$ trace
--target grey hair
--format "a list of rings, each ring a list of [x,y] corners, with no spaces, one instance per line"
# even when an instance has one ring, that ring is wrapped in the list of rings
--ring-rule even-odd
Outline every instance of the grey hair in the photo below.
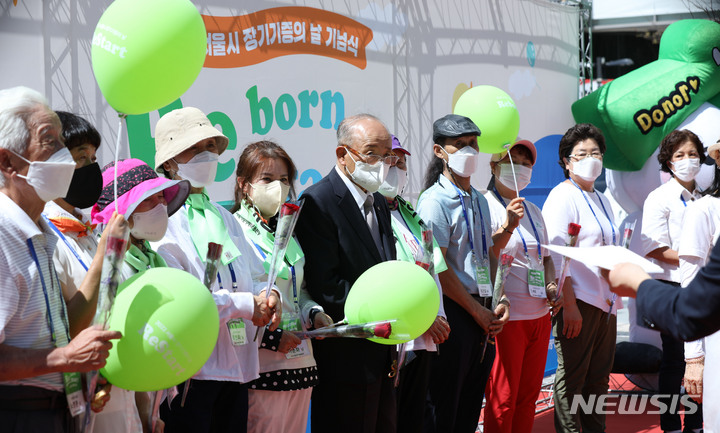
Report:
[[[38,107],[44,107],[50,110],[47,99],[40,93],[32,89],[22,86],[0,90],[0,148],[11,150],[20,155],[24,154],[29,144],[30,136],[28,121]],[[4,177],[0,176],[0,187],[5,187],[5,182]]]
[[[374,120],[382,124],[385,129],[388,130],[385,124],[377,117],[371,114],[365,113],[358,114],[348,117],[342,120],[337,129],[337,145],[340,146],[344,145],[351,146],[353,139],[353,135],[357,126],[360,121],[369,119]]]

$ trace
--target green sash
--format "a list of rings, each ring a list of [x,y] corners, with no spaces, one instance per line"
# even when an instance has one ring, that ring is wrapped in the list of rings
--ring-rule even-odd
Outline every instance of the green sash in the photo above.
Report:
[[[167,267],[167,265],[163,258],[157,253],[151,249],[148,241],[144,241],[145,252],[132,243],[124,256],[125,262],[138,272],[141,272],[151,268]]]
[[[204,262],[206,258],[208,249],[208,243],[212,242],[223,245],[221,259],[222,264],[226,265],[242,255],[230,237],[221,215],[217,209],[210,201],[205,191],[201,194],[190,194],[185,202],[188,206],[188,218],[192,241],[200,257]]]
[[[398,203],[398,209],[405,222],[422,247],[422,232],[426,229],[426,225],[409,203],[408,203],[401,197],[397,195],[396,199]],[[415,259],[410,248],[405,242],[401,241],[401,231],[396,220],[392,218],[392,229],[396,239],[396,243],[397,259],[400,260],[415,263]],[[435,274],[438,274],[448,269],[441,251],[434,237],[433,238],[433,257]]]
[[[265,258],[263,265],[266,273],[268,273],[270,264],[270,259],[273,249],[275,236],[268,225],[264,222],[253,208],[243,201],[241,207],[234,213],[234,217],[240,222],[245,232],[259,250],[261,250]],[[289,266],[295,265],[304,255],[300,247],[294,238],[290,238],[282,266],[277,275],[281,279],[288,280],[290,276]]]

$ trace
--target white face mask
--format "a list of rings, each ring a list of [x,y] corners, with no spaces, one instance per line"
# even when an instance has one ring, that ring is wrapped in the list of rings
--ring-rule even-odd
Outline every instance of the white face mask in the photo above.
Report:
[[[253,190],[252,194],[249,194],[251,201],[265,219],[268,219],[276,215],[287,198],[290,190],[290,186],[278,180],[265,184],[250,184]]]
[[[72,178],[75,171],[75,163],[70,152],[67,148],[62,148],[54,153],[45,161],[30,161],[18,154],[13,152],[18,157],[29,163],[27,175],[18,175],[18,177],[25,179],[28,184],[32,186],[40,199],[47,202],[67,195]]]
[[[154,242],[161,240],[165,235],[168,225],[168,217],[167,206],[163,204],[158,204],[153,209],[143,212],[134,212],[131,217],[133,221],[133,226],[129,231],[136,239]]]
[[[408,178],[407,170],[403,170],[396,166],[393,166],[389,168],[386,178],[378,190],[383,196],[391,199],[401,194],[407,182]]]
[[[384,181],[389,170],[389,166],[382,161],[378,161],[374,166],[364,162],[354,160],[349,150],[347,154],[355,163],[355,168],[353,173],[349,173],[352,180],[358,185],[365,189],[370,193],[378,192],[377,191]]]
[[[687,158],[681,160],[672,162],[673,169],[672,171],[675,176],[682,181],[687,182],[694,180],[700,170],[700,162],[699,158]]]
[[[579,161],[572,161],[572,169],[569,171],[584,180],[590,182],[595,181],[602,171],[602,161],[591,156],[588,156]]]
[[[511,164],[507,163],[499,164],[498,165],[500,172],[496,179],[506,187],[512,190],[515,190],[515,180],[517,180],[517,191],[521,191],[530,183],[532,174],[532,169],[523,165],[515,165],[515,178],[514,180],[513,176]]]
[[[203,188],[209,186],[214,182],[217,170],[219,155],[209,151],[205,151],[196,155],[186,163],[182,164],[178,164],[178,168],[177,175],[184,180],[188,180],[193,187],[198,188]]]
[[[467,146],[449,155],[443,148],[443,150],[448,156],[448,161],[447,163],[450,169],[456,174],[462,177],[470,177],[475,171],[477,167],[479,152],[472,147]]]

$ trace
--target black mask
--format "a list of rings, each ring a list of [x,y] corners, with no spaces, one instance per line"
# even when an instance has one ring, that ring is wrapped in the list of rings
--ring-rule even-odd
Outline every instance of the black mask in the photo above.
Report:
[[[102,172],[97,162],[80,168],[75,169],[67,195],[64,200],[71,205],[77,208],[84,209],[92,206],[96,203],[100,196],[102,191],[103,183]]]

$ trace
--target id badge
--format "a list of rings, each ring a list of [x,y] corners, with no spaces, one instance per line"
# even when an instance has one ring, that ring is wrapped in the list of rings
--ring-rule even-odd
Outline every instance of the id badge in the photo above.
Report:
[[[475,278],[479,296],[484,297],[488,297],[492,296],[492,286],[490,276],[490,270],[489,261],[485,258],[480,262],[474,254],[472,256],[473,266],[475,273]]]
[[[72,372],[70,373],[63,373],[63,381],[69,410],[73,417],[77,416],[85,412],[85,402],[83,397],[81,375],[77,372]]]
[[[528,283],[529,293],[532,297],[545,299],[547,296],[545,288],[544,270],[528,269]]]
[[[289,331],[301,331],[302,329],[301,319],[297,313],[293,312],[291,313],[283,313],[281,321],[281,329]],[[309,354],[308,340],[304,338],[299,345],[285,354],[286,359],[292,359],[305,356]]]
[[[241,346],[247,344],[247,339],[245,325],[242,319],[233,319],[229,321],[228,320],[227,325],[229,333],[233,346]]]

